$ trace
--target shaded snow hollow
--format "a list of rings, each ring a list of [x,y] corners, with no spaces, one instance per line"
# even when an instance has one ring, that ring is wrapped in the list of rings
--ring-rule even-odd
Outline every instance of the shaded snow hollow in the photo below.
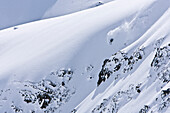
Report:
[[[46,18],[61,16],[68,14],[86,9],[93,8],[108,2],[112,1],[114,0],[101,0],[103,1],[95,0],[54,0],[31,0],[27,1],[19,0],[1,0],[0,3],[0,30],[3,29],[10,27],[15,26],[26,23],[39,20]]]

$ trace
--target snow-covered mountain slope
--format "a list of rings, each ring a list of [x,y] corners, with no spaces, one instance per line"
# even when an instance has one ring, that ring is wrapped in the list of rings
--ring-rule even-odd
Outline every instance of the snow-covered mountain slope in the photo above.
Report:
[[[96,0],[0,0],[0,30],[6,28],[14,26],[28,22],[30,22],[42,19],[43,18],[47,18],[59,16],[66,14],[75,12],[86,9],[98,6],[113,0],[104,0],[100,1]]]
[[[111,1],[115,1],[113,0],[58,0],[52,7],[47,10],[43,17],[44,18],[59,16],[69,14],[77,11],[81,11],[82,10],[91,8],[99,6]]]
[[[169,83],[170,77],[169,68],[170,34],[170,7],[169,9],[170,0],[116,0],[109,3],[90,9],[63,16],[20,25],[14,28],[10,28],[0,31],[0,90],[0,112],[29,112],[33,113],[46,112],[57,112],[67,113],[72,112],[80,113],[121,112],[134,113],[138,112],[142,113],[149,112],[168,112],[169,106]]]
[[[131,113],[142,112],[146,111],[147,112],[165,112],[169,106],[169,88],[170,72],[169,68],[170,64],[169,65],[170,53],[169,55],[170,47],[170,40],[169,29],[170,24],[169,20],[170,14],[170,8],[165,13],[146,33],[131,45],[113,55],[108,59],[106,59],[99,74],[98,85],[101,85],[93,91],[77,108],[79,112],[84,112],[91,111],[96,113],[103,112],[118,112],[122,113],[126,112]],[[163,93],[164,90],[168,90],[166,94]],[[106,80],[106,84],[100,84]],[[155,28],[159,28],[156,30],[155,32]],[[136,107],[130,107],[134,105]],[[107,79],[112,79],[108,81]],[[147,108],[142,108],[147,106]]]

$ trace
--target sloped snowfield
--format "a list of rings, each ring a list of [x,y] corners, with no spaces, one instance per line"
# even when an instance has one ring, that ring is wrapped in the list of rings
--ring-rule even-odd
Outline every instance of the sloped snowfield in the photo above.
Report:
[[[80,11],[86,9],[92,8],[98,6],[99,6],[108,2],[112,1],[114,0],[101,0],[103,1],[95,0],[27,0],[0,0],[0,30],[13,26],[15,26],[26,23],[39,20],[46,18],[48,18],[60,16]]]
[[[54,113],[131,113],[169,113],[170,109],[170,100],[169,96],[170,90],[170,20],[170,0],[115,0],[104,5],[101,0],[100,6],[63,16],[29,23],[6,29],[0,31],[0,112],[5,113]]]

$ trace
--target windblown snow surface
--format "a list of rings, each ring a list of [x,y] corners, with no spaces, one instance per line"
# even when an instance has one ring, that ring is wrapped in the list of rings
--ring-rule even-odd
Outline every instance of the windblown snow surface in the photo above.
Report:
[[[0,113],[51,113],[61,113],[169,113],[170,109],[170,82],[170,5],[170,0],[115,0],[105,4],[101,1],[102,5],[67,15],[29,23],[6,29],[0,31]]]

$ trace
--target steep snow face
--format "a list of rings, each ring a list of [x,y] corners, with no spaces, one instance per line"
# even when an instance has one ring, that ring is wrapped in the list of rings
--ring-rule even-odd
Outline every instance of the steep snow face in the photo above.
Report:
[[[59,16],[70,13],[76,12],[81,10],[90,8],[95,7],[107,2],[111,1],[113,0],[105,0],[101,1],[97,0],[58,0],[30,0],[26,1],[22,0],[1,0],[0,3],[0,30],[6,28],[13,26],[14,26],[28,22],[30,22],[42,19],[43,18],[47,18]]]
[[[169,55],[170,47],[170,37],[169,33],[170,25],[169,18],[170,20],[170,9],[168,9],[160,19],[152,26],[148,32],[147,32],[140,38],[131,45],[120,51],[116,53],[109,58],[104,61],[102,68],[99,74],[98,83],[99,87],[94,90],[82,103],[75,108],[75,111],[80,112],[88,112],[97,113],[101,112],[108,113],[118,113],[116,112],[125,113],[123,112],[133,113],[140,112],[138,113],[155,112],[168,112],[169,104],[170,83],[169,85],[170,77],[170,53]],[[154,30],[156,26],[157,30]]]
[[[125,47],[130,44],[135,40],[139,38],[136,38],[141,36],[155,23],[167,9],[168,6],[169,8],[169,4],[166,3],[168,2],[164,0],[162,1],[158,1],[152,4],[148,9],[141,11],[138,12],[133,19],[127,20],[120,26],[114,29],[109,32],[108,31],[107,38],[107,42],[111,45],[119,44],[122,45],[126,45],[123,47]],[[160,5],[163,6],[165,7],[160,7]]]
[[[126,111],[130,113],[137,112],[168,112],[169,104],[169,41],[170,17],[169,0],[115,0],[115,1],[93,8],[79,12],[55,18],[48,19],[30,23],[7,29],[0,31],[0,107],[0,112],[59,112],[66,113],[75,112],[80,113],[101,112],[118,112],[123,113]],[[138,105],[134,107],[131,106]]]

